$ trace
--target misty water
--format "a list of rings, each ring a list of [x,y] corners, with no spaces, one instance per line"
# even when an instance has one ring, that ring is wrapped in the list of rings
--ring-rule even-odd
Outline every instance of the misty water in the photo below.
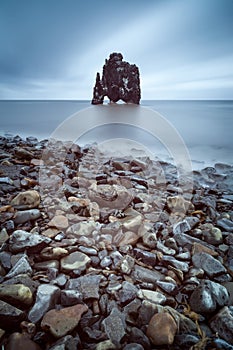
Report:
[[[141,106],[119,105],[90,106],[89,101],[0,101],[0,130],[2,135],[8,133],[24,137],[35,136],[41,139],[57,136],[70,139],[72,133],[72,140],[82,145],[89,144],[95,142],[100,143],[105,151],[119,155],[123,155],[127,148],[136,152],[143,147],[153,156],[170,161],[180,153],[187,151],[190,156],[193,168],[202,168],[206,166],[211,166],[218,162],[233,164],[233,140],[232,136],[233,124],[233,101],[142,101]],[[148,113],[148,119],[144,116]]]

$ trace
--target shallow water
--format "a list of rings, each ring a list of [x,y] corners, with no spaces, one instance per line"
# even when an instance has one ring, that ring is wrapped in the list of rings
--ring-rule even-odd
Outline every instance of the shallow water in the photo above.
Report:
[[[164,120],[168,122],[179,135],[188,149],[192,162],[194,168],[199,168],[219,162],[233,163],[232,150],[233,152],[233,140],[232,136],[233,124],[233,101],[142,101],[141,106],[157,111],[161,114]],[[66,123],[67,118],[76,113],[90,107],[89,101],[0,101],[0,126],[1,134],[7,132],[25,137],[31,135],[38,137],[40,139],[49,138],[59,126]],[[154,136],[150,134],[150,126],[147,124],[146,131],[142,128],[137,126],[118,123],[113,124],[106,122],[106,124],[94,128],[90,127],[83,136],[78,138],[81,144],[96,142],[103,142],[110,151],[109,140],[118,139],[122,140],[117,142],[119,150],[129,140],[135,142],[135,148],[138,143],[146,147],[153,154],[167,160],[172,160],[171,152],[166,150],[166,145],[160,143],[158,139],[159,135]],[[77,134],[79,134],[79,126],[85,125],[85,118],[81,117],[79,121],[81,125],[77,125]]]

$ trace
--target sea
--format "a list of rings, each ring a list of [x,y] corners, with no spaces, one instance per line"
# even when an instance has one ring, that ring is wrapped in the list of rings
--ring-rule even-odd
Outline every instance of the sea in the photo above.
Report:
[[[168,161],[172,160],[173,144],[169,141],[179,142],[185,150],[189,154],[193,169],[199,169],[219,163],[225,163],[233,165],[233,100],[142,100],[139,108],[119,105],[118,115],[125,116],[118,121],[110,118],[101,123],[103,110],[111,114],[112,108],[116,111],[116,107],[106,103],[104,109],[90,105],[90,101],[76,100],[0,100],[0,135],[18,135],[24,138],[31,136],[37,137],[39,140],[52,138],[59,130],[59,135],[66,130],[67,121],[76,120],[76,142],[82,146],[96,142],[105,145],[105,149],[111,150],[115,140],[115,152],[120,156],[128,143],[134,150],[141,146],[145,147],[152,156]],[[129,109],[131,113],[140,111],[135,120],[127,122]],[[92,124],[91,116],[94,112],[99,124]],[[149,111],[151,119],[143,116]]]

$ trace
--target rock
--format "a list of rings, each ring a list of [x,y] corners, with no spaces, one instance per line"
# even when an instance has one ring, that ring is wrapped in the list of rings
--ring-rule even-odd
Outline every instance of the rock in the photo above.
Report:
[[[177,223],[173,226],[173,233],[174,235],[183,233],[187,232],[191,230],[191,227],[187,220],[182,220],[184,221],[181,221]]]
[[[22,211],[18,211],[15,216],[14,221],[15,224],[22,224],[28,221],[33,221],[37,219],[41,216],[41,212],[37,209],[30,209],[28,210]]]
[[[4,285],[21,284],[22,284],[27,287],[31,290],[32,294],[37,290],[38,286],[39,285],[37,281],[32,280],[27,274],[18,274],[20,275],[16,275],[16,276],[4,281]]]
[[[9,242],[10,250],[14,253],[21,252],[27,250],[31,253],[39,252],[40,251],[52,241],[48,238],[43,236],[36,233],[30,233],[23,230],[17,230],[15,231],[14,231],[10,238]]]
[[[80,304],[72,306],[58,310],[53,309],[47,312],[44,316],[41,322],[41,327],[45,330],[50,332],[55,338],[59,338],[64,336],[73,331],[78,324],[80,320],[83,313],[87,312],[88,308],[86,305]]]
[[[83,296],[83,300],[90,299],[99,299],[99,287],[102,276],[100,275],[86,275],[81,277],[69,280],[66,287],[67,290],[78,290],[82,295]]]
[[[154,253],[148,252],[148,251],[137,248],[134,249],[135,258],[138,259],[139,259],[144,263],[150,266],[153,266],[153,268],[156,264],[156,255]]]
[[[16,209],[23,210],[32,209],[38,207],[40,203],[40,196],[38,192],[34,190],[30,190],[23,192],[19,193],[16,197],[13,198],[10,204],[12,206],[16,208]]]
[[[215,227],[211,224],[206,224],[202,226],[203,234],[203,236],[206,242],[214,245],[218,245],[222,243],[223,242],[223,238],[221,230],[219,228]]]
[[[61,262],[61,270],[68,273],[73,271],[76,270],[80,271],[81,272],[85,271],[88,266],[90,265],[91,259],[86,254],[76,251],[61,259],[60,264]]]
[[[127,208],[131,202],[133,198],[132,194],[123,186],[117,185],[96,185],[94,182],[89,189],[89,197],[91,201],[96,202],[97,202],[101,209],[106,207],[106,208],[122,210]]]
[[[179,261],[172,256],[165,255],[162,257],[162,261],[163,261],[165,265],[171,265],[177,269],[178,269],[184,272],[188,272],[189,268],[189,264],[185,262],[181,261]]]
[[[126,334],[125,329],[126,329],[126,325],[124,316],[117,308],[113,308],[113,309],[108,317],[104,319],[102,323],[103,329],[112,343],[118,347],[119,347],[123,338]]]
[[[112,342],[111,340],[108,340],[101,342],[98,344],[97,343],[96,350],[116,350],[117,348]]]
[[[233,221],[230,220],[226,218],[221,219],[217,220],[217,226],[218,226],[225,231],[229,232],[233,232]]]
[[[167,198],[167,205],[171,212],[174,213],[181,214],[185,214],[186,212],[189,208],[191,204],[191,203],[185,200],[182,195],[179,195],[175,196],[171,196]]]
[[[134,266],[135,262],[134,258],[129,255],[126,255],[122,260],[120,264],[120,269],[123,274],[129,275],[131,272]]]
[[[11,330],[11,331],[17,327],[22,320],[26,317],[25,313],[21,310],[1,300],[0,301],[0,328],[2,328],[5,330]]]
[[[31,275],[32,273],[32,269],[28,261],[27,256],[22,256],[16,263],[8,273],[8,274],[4,277],[8,279],[16,276],[22,274],[27,274]]]
[[[169,313],[165,312],[166,313],[158,313],[153,316],[150,321],[147,329],[146,333],[153,345],[169,345],[173,344],[175,335],[177,331],[178,328],[176,323],[174,319]]]
[[[9,238],[9,236],[7,232],[6,228],[3,228],[0,232],[0,245],[4,244]]]
[[[210,255],[206,253],[198,253],[194,255],[193,254],[192,261],[194,266],[198,268],[202,268],[205,272],[210,278],[226,273],[226,269],[225,268],[218,260],[214,258]]]
[[[131,301],[136,298],[138,291],[137,287],[133,285],[133,284],[126,281],[125,280],[122,284],[122,289],[119,291],[119,295],[120,301],[122,305],[125,305]]]
[[[158,286],[167,293],[171,295],[176,295],[178,291],[178,288],[176,284],[169,282],[162,281],[158,281],[156,282],[157,286]]]
[[[9,338],[6,346],[6,350],[26,350],[24,349],[33,350],[41,350],[41,347],[36,343],[32,340],[31,340],[27,334],[22,333],[12,333]]]
[[[65,256],[69,254],[68,250],[64,248],[60,247],[45,247],[40,253],[40,257],[47,260],[60,259]]]
[[[71,225],[67,230],[67,234],[72,234],[76,236],[85,236],[83,237],[90,236],[93,232],[93,231],[97,229],[98,226],[97,226],[96,222],[92,221],[84,221],[86,222],[82,222],[75,224]]]
[[[101,80],[98,72],[96,78],[96,83],[93,91],[93,95],[92,104],[103,104],[104,98],[106,96],[113,102],[117,102],[118,100],[122,100],[125,102],[129,103],[139,104],[140,100],[140,85],[139,72],[138,67],[127,62],[123,61],[123,57],[121,53],[111,53],[108,60],[106,58],[103,68],[103,74]]]
[[[140,237],[135,233],[131,231],[126,231],[123,236],[119,241],[118,243],[117,241],[118,246],[125,246],[130,245],[134,246],[136,244]]]
[[[15,156],[19,159],[26,160],[30,160],[34,158],[34,154],[31,152],[21,147],[16,147],[14,151],[15,152]]]
[[[211,319],[209,323],[211,328],[214,332],[217,332],[219,336],[231,344],[233,344],[233,307],[231,306],[229,307],[225,306]]]
[[[135,281],[140,282],[146,282],[153,283],[154,286],[156,286],[156,282],[159,280],[163,279],[164,277],[161,273],[155,270],[151,270],[141,266],[135,265],[134,270],[132,274],[132,277]]]
[[[143,298],[152,302],[156,304],[161,304],[161,305],[165,303],[166,301],[166,297],[162,293],[155,291],[147,290],[143,289],[141,290],[142,298]],[[140,293],[137,295],[140,297],[139,295]]]
[[[123,349],[124,350],[144,350],[143,346],[139,344],[135,343],[130,343],[126,345]]]
[[[149,350],[151,349],[151,345],[149,340],[147,336],[139,329],[135,327],[132,327],[129,337],[130,341],[134,343],[142,345],[144,350]]]
[[[4,284],[0,284],[0,299],[9,303],[15,306],[19,306],[20,308],[20,305],[25,306],[29,306],[32,304],[33,300],[33,296],[31,290],[26,286],[22,284],[8,285]]]
[[[229,297],[227,290],[225,287],[217,283],[213,282],[209,280],[202,280],[200,285],[196,287],[192,294],[191,294],[189,302],[192,310],[198,313],[202,314],[208,314],[215,311],[217,307],[221,307],[225,305],[228,305]]]
[[[29,318],[30,322],[36,323],[37,322],[43,317],[46,312],[54,307],[58,301],[60,297],[60,289],[56,286],[44,284],[41,284],[38,288],[36,296],[36,300],[34,305],[30,311],[28,315],[28,320]]]
[[[145,246],[150,248],[153,249],[157,246],[157,237],[155,232],[149,232],[151,231],[144,233],[144,235],[142,237],[143,243]]]
[[[49,350],[72,350],[79,349],[79,348],[81,344],[80,339],[76,334],[76,337],[70,336],[72,335],[68,335],[63,337],[54,343],[52,347],[49,348]]]
[[[57,228],[58,229],[66,229],[69,225],[68,218],[63,215],[57,215],[55,216],[54,216],[52,220],[48,223],[48,226]]]
[[[83,296],[81,292],[77,290],[62,290],[61,293],[61,305],[64,306],[72,306],[81,303],[83,300]]]

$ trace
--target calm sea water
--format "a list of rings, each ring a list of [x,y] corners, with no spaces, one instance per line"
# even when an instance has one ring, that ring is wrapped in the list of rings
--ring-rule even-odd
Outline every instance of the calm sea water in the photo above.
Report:
[[[233,101],[142,101],[141,105],[152,109],[160,113],[175,129],[183,140],[188,149],[195,168],[210,165],[210,166],[217,162],[222,162],[233,164]],[[30,136],[35,136],[40,139],[49,138],[54,131],[58,127],[72,115],[91,106],[89,101],[0,101],[0,134],[9,133],[15,135],[19,135],[23,137]],[[153,154],[157,151],[154,149],[155,141],[152,136],[141,130],[132,133],[132,129],[123,125],[115,126],[114,131],[106,125],[99,129],[92,130],[80,139],[80,143],[89,143],[95,141],[102,142],[106,139],[114,137],[125,138],[135,135],[136,141],[141,143],[148,147]],[[165,156],[161,148],[159,156]],[[80,120],[83,124],[86,120]]]

